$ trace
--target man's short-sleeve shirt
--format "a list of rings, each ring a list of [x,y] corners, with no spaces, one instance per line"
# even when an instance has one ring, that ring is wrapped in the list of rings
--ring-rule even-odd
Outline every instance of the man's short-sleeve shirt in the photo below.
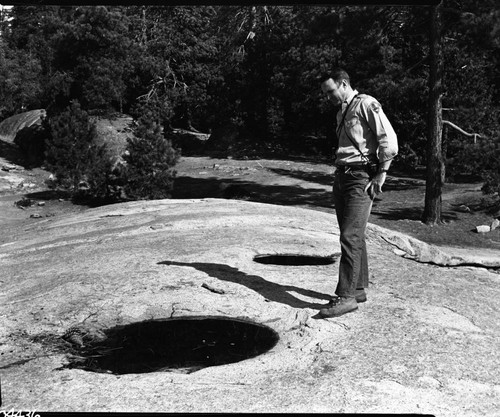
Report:
[[[337,126],[338,146],[335,163],[339,165],[356,165],[364,163],[360,154],[351,141],[354,141],[363,154],[372,160],[377,160],[381,162],[393,159],[398,154],[398,147],[397,136],[392,126],[384,112],[379,102],[371,96],[364,94],[359,94],[355,89],[353,93],[346,101],[337,115]],[[347,113],[345,119],[343,114],[347,107]],[[341,126],[342,118],[344,118],[344,122]]]

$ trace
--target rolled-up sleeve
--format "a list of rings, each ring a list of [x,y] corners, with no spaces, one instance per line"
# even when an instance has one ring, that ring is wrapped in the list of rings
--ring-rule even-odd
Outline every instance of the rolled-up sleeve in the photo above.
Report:
[[[374,134],[378,143],[377,152],[378,159],[381,163],[392,159],[398,154],[398,143],[397,136],[390,122],[384,112],[380,104],[377,100],[373,99],[371,100],[365,100],[361,109],[371,130]]]

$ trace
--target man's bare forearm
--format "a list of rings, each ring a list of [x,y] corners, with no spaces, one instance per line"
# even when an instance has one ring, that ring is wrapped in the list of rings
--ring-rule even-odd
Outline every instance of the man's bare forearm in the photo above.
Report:
[[[391,159],[379,163],[378,167],[378,171],[379,173],[386,172],[388,171],[392,161],[392,159]]]

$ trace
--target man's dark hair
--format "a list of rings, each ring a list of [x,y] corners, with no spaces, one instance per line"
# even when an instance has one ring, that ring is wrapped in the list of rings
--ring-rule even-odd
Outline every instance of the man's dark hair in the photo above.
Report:
[[[343,80],[346,80],[350,85],[350,78],[346,71],[340,68],[334,68],[331,73],[324,74],[321,76],[320,81],[322,83],[326,81],[331,78],[331,79],[337,83],[339,83]]]

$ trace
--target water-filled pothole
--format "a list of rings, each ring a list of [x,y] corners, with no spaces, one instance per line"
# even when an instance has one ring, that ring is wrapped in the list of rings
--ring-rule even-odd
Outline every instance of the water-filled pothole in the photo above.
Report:
[[[335,263],[335,256],[317,256],[311,255],[289,254],[260,254],[262,255],[257,255],[252,259],[256,262],[263,264],[283,265],[296,266],[319,265],[327,265]]]
[[[86,345],[82,347],[78,358],[73,360],[67,367],[97,372],[106,372],[116,374],[143,373],[163,371],[190,373],[203,368],[237,362],[263,354],[275,346],[279,339],[278,333],[266,326],[246,320],[221,317],[180,317],[168,319],[153,320],[117,327],[106,331],[106,338]]]

